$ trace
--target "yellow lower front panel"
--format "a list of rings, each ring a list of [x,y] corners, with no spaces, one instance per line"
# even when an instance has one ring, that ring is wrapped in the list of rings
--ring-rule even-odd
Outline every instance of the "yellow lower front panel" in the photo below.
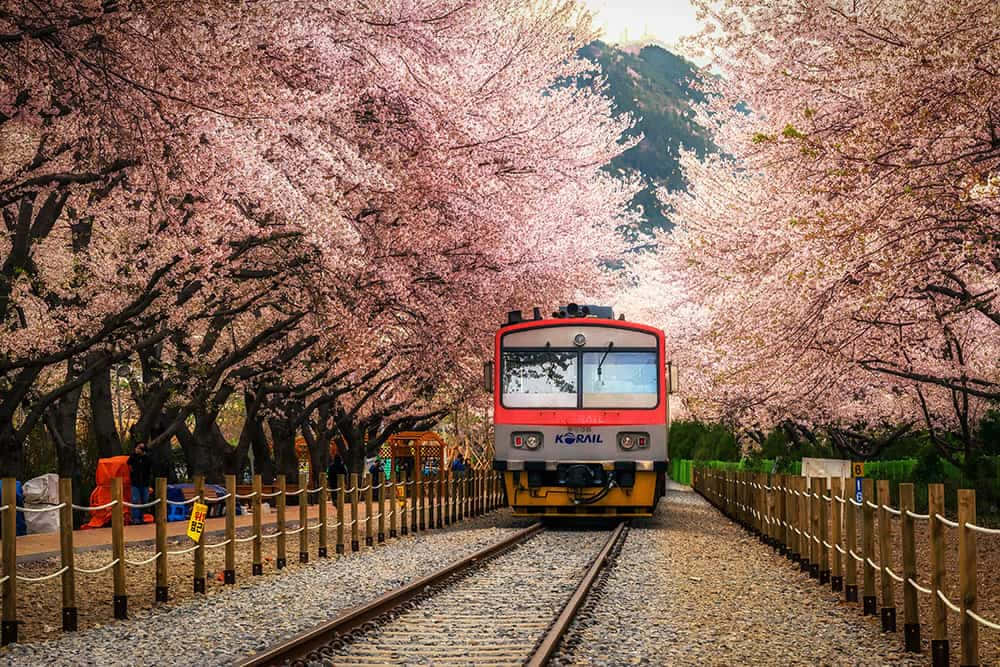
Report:
[[[602,516],[640,517],[651,516],[657,499],[657,477],[664,474],[650,471],[637,471],[634,488],[613,488],[605,496],[593,502],[585,501],[600,492],[601,488],[586,488],[579,490],[556,486],[545,486],[528,489],[526,473],[507,471],[504,476],[508,500],[515,516],[597,517]]]

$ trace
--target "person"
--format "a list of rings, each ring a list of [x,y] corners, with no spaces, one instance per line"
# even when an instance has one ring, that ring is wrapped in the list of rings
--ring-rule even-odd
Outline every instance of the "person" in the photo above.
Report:
[[[383,465],[380,458],[376,457],[369,469],[369,473],[371,477],[371,483],[373,486],[373,498],[376,500],[380,500],[381,490],[381,486],[383,479]]]
[[[466,469],[466,465],[463,457],[460,452],[453,461],[451,468],[453,472],[458,473],[459,477]]]
[[[131,495],[131,503],[136,504],[143,504],[150,501],[150,491],[151,471],[152,463],[143,443],[138,443],[129,458],[128,463],[130,471]],[[144,523],[145,508],[133,507],[131,511],[131,523],[136,524]]]
[[[327,482],[328,488],[331,492],[338,487],[337,480],[337,475],[343,475],[346,481],[348,473],[347,468],[342,458],[339,454],[336,454],[333,460],[327,470]]]

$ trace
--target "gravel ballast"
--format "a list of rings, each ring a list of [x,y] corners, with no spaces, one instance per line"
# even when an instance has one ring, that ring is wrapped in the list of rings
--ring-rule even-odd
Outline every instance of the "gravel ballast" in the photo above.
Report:
[[[750,664],[925,665],[930,657],[904,653],[901,634],[882,635],[877,620],[863,618],[858,607],[839,603],[814,582],[685,487],[672,485],[652,520],[636,520],[607,579],[586,606],[567,635],[554,664],[639,664],[662,665]]]
[[[42,643],[12,645],[0,651],[0,660],[20,665],[147,665],[178,664],[227,665],[309,628],[344,610],[417,578],[501,539],[530,522],[512,520],[504,510],[450,527],[390,541],[384,546],[289,568],[279,574],[261,579],[242,578],[236,587],[215,587],[205,596],[136,611],[127,620],[91,628]]]

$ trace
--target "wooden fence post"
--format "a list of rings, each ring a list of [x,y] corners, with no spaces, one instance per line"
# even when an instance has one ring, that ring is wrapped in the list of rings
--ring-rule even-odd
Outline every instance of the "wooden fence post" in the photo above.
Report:
[[[435,503],[437,507],[436,516],[436,526],[439,530],[444,527],[444,471],[440,469],[435,478]]]
[[[776,501],[777,537],[779,545],[779,555],[790,558],[791,552],[788,547],[788,532],[785,524],[787,520],[786,503],[786,475],[780,474],[776,476]]]
[[[820,579],[822,541],[821,543],[820,506],[822,501],[821,492],[821,479],[813,477],[809,481],[810,486],[806,489],[809,493],[810,539],[810,564],[809,577],[815,579]]]
[[[16,501],[16,480],[11,477],[2,478],[2,503],[4,507],[2,514],[2,539],[3,561],[3,601],[2,624],[0,628],[0,644],[5,645],[16,642],[18,638],[17,627],[16,600],[16,520],[17,516]]]
[[[155,547],[157,554],[155,573],[156,582],[155,587],[155,602],[167,602],[169,595],[168,581],[167,528],[168,505],[167,500],[167,479],[163,477],[156,477],[155,482],[155,494],[158,501],[154,514],[155,518]]]
[[[936,667],[948,667],[950,660],[950,649],[947,628],[947,618],[948,610],[943,600],[938,597],[937,591],[946,592],[945,527],[935,516],[939,515],[944,516],[945,507],[943,483],[928,484],[928,500],[929,532],[931,544],[931,560],[932,618],[933,631],[931,644],[932,652],[932,664]]]
[[[308,497],[308,474],[300,470],[298,481],[299,491],[299,558],[299,563],[307,563],[309,558],[308,541],[308,510],[309,506]]]
[[[365,546],[370,547],[374,546],[373,520],[373,494],[374,478],[366,472],[363,476],[365,493]]]
[[[360,549],[358,517],[359,517],[359,477],[357,473],[350,473],[351,501],[351,548],[352,552],[356,552]]]
[[[318,530],[318,558],[328,558],[328,520],[329,516],[328,509],[328,486],[325,474],[321,472],[319,476],[318,514],[320,526]]]
[[[343,554],[345,551],[345,511],[346,477],[342,474],[337,474],[337,488],[336,492],[337,504],[337,541],[335,549],[337,554]]]
[[[408,510],[408,494],[407,475],[405,470],[399,472],[400,476],[399,483],[402,490],[402,498],[398,508],[400,519],[400,536],[408,536],[409,511]]]
[[[882,604],[881,610],[882,632],[896,632],[896,612],[894,598],[894,584],[890,574],[892,561],[891,536],[891,515],[887,508],[891,507],[890,484],[889,480],[878,480],[877,484],[879,513],[879,543],[880,577]]]
[[[286,503],[287,499],[286,492],[287,488],[285,474],[280,474],[276,476],[276,482],[278,489],[277,501],[276,505],[277,509],[276,524],[276,568],[283,569],[286,565]]]
[[[262,498],[262,478],[260,474],[255,474],[252,481],[253,485],[252,509],[253,515],[252,519],[254,539],[252,542],[252,576],[262,576],[262,509],[263,505]]]
[[[811,564],[810,560],[812,543],[810,535],[809,498],[808,479],[803,476],[797,476],[797,488],[800,494],[798,497],[798,517],[800,533],[799,537],[801,558],[800,565],[800,571],[809,573]]]
[[[225,503],[226,514],[225,531],[225,565],[223,573],[225,585],[235,585],[235,550],[236,544],[235,539],[236,497],[236,476],[228,473],[225,478],[227,497]]]
[[[831,592],[839,592],[843,590],[843,561],[841,551],[843,547],[842,540],[842,517],[844,505],[844,500],[842,488],[842,478],[835,477],[831,479],[831,492],[830,490],[832,517],[831,530],[832,528],[831,542],[834,546],[832,553],[833,561],[832,565]]]
[[[114,562],[112,569],[113,575],[113,600],[114,618],[119,619],[127,619],[127,595],[125,579],[124,540],[124,503],[122,478],[116,476],[112,481],[112,499],[115,503],[112,508],[112,558]]]
[[[397,499],[396,484],[396,473],[395,466],[390,465],[390,470],[388,478],[388,484],[387,492],[391,513],[389,516],[390,521],[389,526],[389,538],[397,538],[397,516],[399,508],[399,503]]]
[[[413,479],[410,480],[410,528],[415,534],[420,528],[420,522],[417,517],[420,511],[420,471],[418,466],[413,465]]]
[[[864,560],[862,564],[863,572],[863,615],[868,616],[876,615],[875,578],[875,568],[871,565],[874,552],[874,510],[872,503],[874,496],[874,484],[872,479],[866,477],[863,481],[862,534],[862,556]]]
[[[444,523],[445,526],[450,526],[453,519],[450,505],[451,493],[452,475],[450,471],[445,471],[442,477],[442,500]]]
[[[905,649],[909,652],[920,653],[920,631],[917,590],[911,582],[917,582],[915,539],[914,532],[914,519],[909,513],[915,511],[914,485],[910,483],[900,483],[899,492],[901,516],[901,541],[903,564],[904,640]]]
[[[830,507],[834,502],[831,489],[827,488],[829,478],[820,478],[818,486],[818,495],[817,502],[819,506],[819,535],[820,542],[817,546],[820,552],[819,575],[819,584],[824,585],[830,583],[831,576],[830,561],[830,531],[829,523]],[[825,499],[825,495],[829,500]]]
[[[62,594],[62,626],[64,631],[77,631],[77,609],[75,601],[75,584],[73,530],[73,503],[72,478],[59,478],[59,499],[62,506],[59,512],[59,518],[61,565],[65,570],[61,576]]]
[[[845,487],[845,524],[846,542],[845,567],[846,571],[845,598],[846,602],[858,602],[857,563],[855,557],[857,546],[857,519],[858,509],[854,502],[849,483]]]
[[[379,480],[378,489],[378,512],[377,535],[377,543],[381,544],[385,542],[385,518],[386,510],[385,499],[387,492],[387,485],[383,471],[379,468],[377,476]]]
[[[959,489],[958,494],[959,552],[958,559],[961,602],[961,666],[966,667],[979,666],[978,623],[967,612],[977,610],[977,540],[975,531],[969,528],[965,524],[976,524],[976,508],[975,491],[970,489]]]
[[[436,476],[432,474],[426,478],[425,483],[427,489],[426,493],[428,510],[428,529],[434,529],[436,526],[436,509],[435,504],[436,496]]]

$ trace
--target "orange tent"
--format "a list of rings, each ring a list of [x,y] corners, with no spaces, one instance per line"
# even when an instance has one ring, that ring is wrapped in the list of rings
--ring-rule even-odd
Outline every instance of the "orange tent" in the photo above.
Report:
[[[111,502],[111,488],[112,480],[117,477],[122,479],[123,494],[126,501],[131,501],[130,470],[128,464],[128,456],[122,456],[99,459],[95,475],[97,484],[90,497],[90,506],[97,506],[104,505]],[[99,528],[110,524],[112,507],[91,511],[91,520],[82,528]],[[131,512],[125,510],[124,519],[126,524],[130,523]]]

